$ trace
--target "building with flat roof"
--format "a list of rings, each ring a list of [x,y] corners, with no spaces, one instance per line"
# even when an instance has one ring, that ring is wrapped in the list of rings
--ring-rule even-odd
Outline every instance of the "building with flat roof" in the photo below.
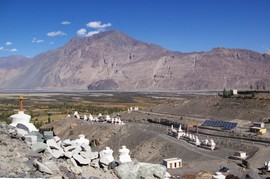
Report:
[[[163,165],[167,168],[171,169],[180,168],[182,167],[182,159],[178,158],[167,158],[169,159],[164,159],[162,165]]]

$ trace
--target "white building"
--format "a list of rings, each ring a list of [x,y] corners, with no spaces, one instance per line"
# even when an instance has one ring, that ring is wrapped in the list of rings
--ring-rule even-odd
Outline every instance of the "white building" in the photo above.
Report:
[[[246,159],[247,157],[247,156],[246,152],[241,151],[237,151],[237,153],[236,151],[232,157],[234,158],[241,159]]]
[[[171,169],[180,168],[182,167],[182,159],[178,158],[167,158],[169,159],[164,159],[162,164],[167,168]]]

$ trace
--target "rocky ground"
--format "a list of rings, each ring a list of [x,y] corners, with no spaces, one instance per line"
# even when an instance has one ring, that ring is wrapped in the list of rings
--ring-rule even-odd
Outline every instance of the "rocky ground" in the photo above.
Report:
[[[175,170],[169,170],[169,172],[175,176],[182,176],[193,173],[196,177],[201,172],[213,173],[219,170],[221,167],[226,166],[230,168],[230,173],[240,177],[245,176],[247,173],[258,176],[259,172],[256,167],[263,165],[265,159],[269,153],[263,148],[267,148],[267,147],[248,145],[239,141],[228,141],[227,139],[217,138],[215,140],[219,149],[212,151],[202,149],[190,144],[183,140],[178,140],[167,134],[169,127],[158,124],[150,123],[145,120],[141,120],[140,122],[128,122],[123,126],[111,124],[90,122],[73,118],[66,118],[56,123],[45,126],[43,128],[54,126],[55,134],[64,138],[75,138],[81,132],[85,134],[87,138],[91,139],[91,143],[93,150],[101,150],[108,146],[110,146],[114,151],[113,155],[117,158],[118,154],[118,150],[122,145],[126,145],[130,150],[132,159],[141,162],[147,162],[160,164],[164,158],[179,157],[183,160],[183,168]],[[228,160],[228,157],[238,150],[245,150],[250,156],[251,169],[246,170],[242,168],[239,161]],[[253,163],[255,159],[252,157],[254,154],[260,156],[260,161]],[[130,113],[131,116],[138,113]]]
[[[26,143],[21,139],[16,138],[12,138],[7,130],[11,128],[4,123],[0,123],[0,152],[1,150],[0,157],[0,177],[25,178],[63,178],[61,177],[68,178],[88,178],[92,176],[99,178],[105,178],[109,179],[113,178],[117,178],[113,171],[109,171],[105,172],[101,169],[88,166],[81,166],[81,174],[79,175],[74,174],[69,168],[70,164],[64,159],[54,159],[56,158],[49,159],[42,153],[33,152],[30,145]],[[53,173],[52,175],[41,172],[36,168],[33,163],[36,160],[46,165]]]
[[[0,148],[1,152],[0,157],[0,177],[23,178],[70,178],[109,179],[119,178],[122,179],[135,179],[139,178],[158,179],[164,178],[166,173],[166,169],[164,166],[157,164],[145,163],[134,161],[133,162],[121,163],[122,160],[116,158],[107,158],[108,154],[103,150],[95,150],[90,147],[88,139],[82,134],[88,132],[84,131],[79,131],[80,136],[73,139],[65,138],[66,140],[57,136],[53,135],[53,131],[46,131],[41,133],[35,132],[28,132],[23,129],[19,125],[15,128],[4,123],[0,123]],[[76,125],[72,125],[68,127],[73,130]],[[91,145],[99,145],[98,140]],[[83,122],[76,120],[77,125]],[[69,122],[62,121],[62,124],[66,124]],[[68,119],[74,122],[74,119]],[[108,147],[105,148],[108,152]]]

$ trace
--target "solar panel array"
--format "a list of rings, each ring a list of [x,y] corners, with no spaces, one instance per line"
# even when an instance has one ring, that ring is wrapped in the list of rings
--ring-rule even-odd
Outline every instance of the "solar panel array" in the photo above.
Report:
[[[220,127],[225,130],[230,130],[236,127],[237,125],[237,123],[232,122],[228,122],[213,120],[207,120],[201,125],[204,126],[219,127]]]

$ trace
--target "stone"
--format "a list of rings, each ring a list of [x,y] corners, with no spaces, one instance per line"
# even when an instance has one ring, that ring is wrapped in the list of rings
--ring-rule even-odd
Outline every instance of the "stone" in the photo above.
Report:
[[[140,162],[126,162],[128,163],[124,163],[115,168],[114,169],[115,174],[121,179],[127,179],[125,178],[132,179],[142,178],[153,179],[157,179],[157,178],[161,179],[165,178],[166,170],[165,166],[163,166],[159,164],[139,163]]]
[[[66,152],[64,153],[65,157],[70,158],[72,158],[73,152]]]
[[[95,176],[91,176],[87,179],[100,179],[100,178]]]
[[[54,157],[55,158],[59,158],[65,155],[64,151],[61,149],[52,149],[48,146],[45,150],[44,154],[49,158]]]
[[[65,154],[62,150],[52,149],[52,151],[51,155],[55,158],[59,158],[65,155]]]
[[[80,146],[78,146],[72,151],[74,156],[74,154],[79,154],[82,150]]]
[[[66,147],[72,145],[72,141],[71,143],[70,139],[65,139],[67,140],[62,141],[61,145],[64,147]]]
[[[90,166],[92,166],[94,168],[99,168],[99,159],[95,159],[91,161]]]
[[[38,142],[34,144],[31,146],[32,151],[37,152],[38,152],[38,153],[43,151],[48,147],[47,144],[46,144],[42,142]]]
[[[24,141],[28,144],[32,145],[37,142],[37,136],[31,135],[25,135],[24,137]]]
[[[29,135],[33,135],[37,136],[37,142],[44,142],[43,136],[40,132],[36,131],[33,131],[28,134]]]
[[[49,159],[50,159],[54,156],[52,156],[52,151],[48,145],[47,147],[44,151],[44,155]]]
[[[15,129],[16,133],[16,137],[21,138],[28,134],[28,132],[26,130],[18,128]]]
[[[80,154],[82,157],[91,159],[91,152],[81,151]]]
[[[70,168],[73,173],[78,175],[82,173],[82,169],[77,165],[76,161],[72,158],[70,160],[72,164],[72,166],[70,166]]]
[[[62,141],[61,140],[57,142],[57,144],[60,148],[62,145]]]
[[[34,158],[40,160],[42,159],[42,155],[40,153],[34,152],[30,150],[30,151],[27,152],[25,156],[26,157],[30,158]]]
[[[43,164],[39,162],[35,159],[33,162],[33,165],[41,172],[46,173],[52,175],[53,173],[48,167]]]
[[[78,154],[74,154],[72,157],[79,163],[82,165],[86,165],[91,163],[89,162],[91,162],[89,158],[85,158]]]
[[[53,131],[44,131],[43,135],[45,140],[53,139]]]
[[[21,123],[18,123],[16,126],[16,128],[25,130],[26,131],[29,133],[29,130],[27,126]]]
[[[65,153],[66,152],[69,152],[75,150],[76,148],[76,146],[68,146],[64,148]]]
[[[54,142],[58,142],[62,140],[57,136],[54,136],[53,139],[56,141]]]
[[[91,153],[91,147],[85,143],[84,142],[81,146],[82,150],[85,151],[90,151]]]
[[[109,164],[108,169],[113,169],[118,166],[120,165],[120,163],[116,161],[114,161]]]
[[[54,140],[55,139],[50,139],[46,141],[46,144],[52,149],[56,149],[61,150],[63,149],[59,146],[57,144]]]
[[[45,166],[47,166],[54,174],[59,173],[61,173],[60,169],[58,167],[55,163],[56,162],[50,161],[47,161],[43,162]]]
[[[99,156],[98,152],[91,152],[90,155],[91,153],[90,158],[92,160],[97,159]]]

